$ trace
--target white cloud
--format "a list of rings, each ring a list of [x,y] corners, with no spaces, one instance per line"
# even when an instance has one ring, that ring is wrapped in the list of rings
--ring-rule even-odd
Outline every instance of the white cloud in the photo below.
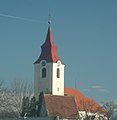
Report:
[[[89,92],[91,90],[89,89],[82,89],[83,92]]]
[[[110,92],[106,89],[98,89],[98,91],[103,92],[109,93]]]
[[[103,87],[105,86],[95,85],[91,87],[97,91],[108,93],[110,92],[108,90]]]
[[[91,87],[94,89],[100,89],[105,88],[103,86],[95,85]]]
[[[100,86],[100,85],[95,85],[91,87],[92,89],[87,89],[87,88],[86,89],[84,88],[84,89],[82,89],[82,92],[91,92],[91,91],[97,91],[97,92],[109,93],[109,90],[105,89],[104,86]],[[92,90],[93,89],[93,90]]]

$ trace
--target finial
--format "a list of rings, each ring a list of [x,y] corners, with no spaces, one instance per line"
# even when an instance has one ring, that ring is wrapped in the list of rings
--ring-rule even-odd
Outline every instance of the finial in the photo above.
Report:
[[[49,22],[48,20],[49,26],[51,24],[51,20],[50,9],[49,10]]]

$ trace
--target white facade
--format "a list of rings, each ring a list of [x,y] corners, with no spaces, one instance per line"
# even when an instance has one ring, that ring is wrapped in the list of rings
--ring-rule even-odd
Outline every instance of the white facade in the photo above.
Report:
[[[34,94],[36,98],[37,99],[38,99],[40,92],[50,91],[53,95],[64,95],[64,69],[65,65],[61,63],[62,62],[58,60],[57,63],[46,63],[45,59],[44,61],[43,59],[40,63],[34,64]]]

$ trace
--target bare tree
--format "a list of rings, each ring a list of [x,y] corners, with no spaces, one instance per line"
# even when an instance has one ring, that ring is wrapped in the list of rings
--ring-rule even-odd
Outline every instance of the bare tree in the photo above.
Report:
[[[86,112],[84,113],[86,114],[81,114],[82,118],[86,119],[87,120],[91,119],[90,118],[89,114],[88,116],[89,111],[90,113],[95,104],[93,100],[86,99],[88,100],[80,100],[80,105],[81,105],[79,110],[82,111]]]
[[[83,111],[84,111],[85,114],[81,114],[82,118],[85,118],[85,120],[91,120],[89,119],[94,120],[97,115],[99,120],[102,116],[103,117],[101,114],[105,115],[106,113],[106,111],[98,104],[92,99],[88,99],[90,98],[83,100],[80,101],[80,109],[78,110]],[[89,115],[89,113],[92,113],[92,115]]]
[[[3,99],[2,101],[3,92],[2,85],[3,87],[3,82],[4,81],[0,80],[0,114],[2,111],[2,107]]]
[[[16,110],[19,116],[20,116],[22,112],[22,101],[24,96],[28,96],[30,99],[33,93],[33,87],[31,86],[34,86],[22,80],[14,79],[16,80],[12,81],[11,86],[12,97],[13,107],[15,108],[15,112]]]
[[[12,115],[10,114],[14,114],[15,117],[15,114],[13,113],[11,101],[12,101],[12,96],[10,91],[9,93],[9,90],[3,86],[3,81],[0,81],[0,117],[6,117],[4,116],[8,117]]]
[[[19,117],[21,115],[22,109],[22,100],[24,96],[28,96],[30,98],[33,93],[33,85],[30,84],[22,80],[15,79],[13,82],[12,80],[11,87],[12,88],[8,89],[3,86],[3,81],[0,81],[0,117],[5,117],[3,116],[10,117],[8,116],[17,117],[15,116]]]
[[[113,120],[117,117],[115,116],[114,115],[115,111],[116,113],[117,108],[117,104],[113,101],[108,101],[106,102],[102,102],[102,105],[104,109],[109,113],[107,114],[108,120]]]
[[[1,95],[3,92],[3,82],[4,81],[0,80],[0,98],[1,100]]]

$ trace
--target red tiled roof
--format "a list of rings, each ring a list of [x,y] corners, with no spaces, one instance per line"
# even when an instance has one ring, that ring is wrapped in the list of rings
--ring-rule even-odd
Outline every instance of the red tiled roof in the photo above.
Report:
[[[45,42],[41,47],[41,54],[39,58],[38,59],[34,64],[40,63],[41,60],[46,60],[46,62],[58,62],[56,61],[60,60],[57,52],[57,47],[54,42],[53,39],[51,29],[49,25],[48,30]]]
[[[49,116],[59,116],[61,118],[78,118],[79,115],[78,114],[77,106],[75,100],[73,96],[58,96],[54,95],[44,94],[44,96],[46,108],[48,115]]]
[[[98,112],[104,114],[108,113],[96,102],[96,101],[91,98],[88,98],[85,96],[78,90],[74,88],[70,88],[66,87],[64,89],[65,95],[74,96],[76,99],[77,106],[79,110],[84,111],[82,110],[93,112]]]

